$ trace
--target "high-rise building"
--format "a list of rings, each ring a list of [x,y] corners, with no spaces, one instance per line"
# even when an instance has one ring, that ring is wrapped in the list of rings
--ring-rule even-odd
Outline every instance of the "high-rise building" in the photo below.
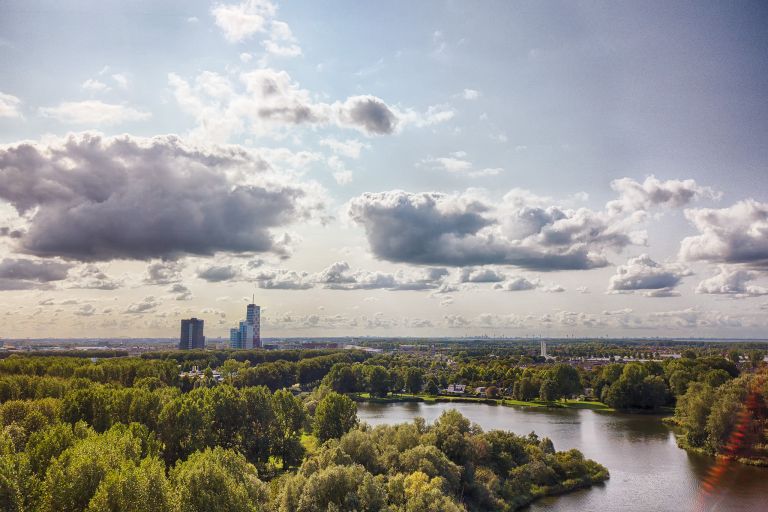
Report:
[[[542,340],[541,339],[540,346],[540,353],[541,357],[547,358],[547,350],[546,341]]]
[[[252,332],[251,336],[252,344],[252,348],[261,348],[262,346],[260,335],[260,306],[253,304],[249,304],[247,307],[247,312],[246,321],[248,325],[252,326]]]
[[[190,349],[205,349],[204,320],[195,318],[189,319],[181,319],[181,328],[179,348],[183,350]]]
[[[253,304],[247,305],[246,320],[240,322],[238,328],[230,328],[230,347],[234,349],[250,349],[262,347],[260,336],[260,306]]]

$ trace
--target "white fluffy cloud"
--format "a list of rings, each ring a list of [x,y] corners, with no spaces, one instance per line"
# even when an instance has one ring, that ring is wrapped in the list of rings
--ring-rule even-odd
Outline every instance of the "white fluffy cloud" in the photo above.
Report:
[[[768,269],[768,204],[749,199],[736,203],[730,207],[719,209],[689,209],[685,211],[686,217],[698,230],[700,234],[686,238],[681,242],[680,257],[690,261],[701,260],[713,263],[740,264],[756,268]]]
[[[616,274],[610,278],[608,290],[615,293],[630,292],[641,290],[646,291],[645,295],[652,297],[663,297],[672,296],[677,294],[674,290],[684,276],[692,275],[690,269],[678,264],[663,265],[656,262],[645,253],[637,257],[629,259],[625,265],[618,266]]]
[[[285,71],[263,68],[240,74],[234,81],[227,76],[207,71],[198,75],[192,83],[174,74],[169,74],[169,81],[176,99],[183,110],[195,117],[197,123],[196,134],[207,139],[226,140],[233,135],[248,132],[258,135],[266,135],[291,126],[320,126],[331,125],[355,129],[367,135],[382,135],[394,133],[405,124],[423,122],[430,114],[420,115],[412,111],[404,111],[388,105],[382,99],[369,95],[352,96],[343,101],[331,103],[316,101],[308,91],[300,87]]]
[[[223,31],[225,38],[231,42],[239,42],[251,37],[257,33],[264,32],[267,28],[268,20],[275,16],[278,8],[269,0],[247,0],[236,4],[230,4],[218,3],[213,6],[211,13],[214,17],[216,25]]]
[[[476,169],[472,162],[467,159],[467,153],[463,151],[456,151],[444,157],[429,157],[421,161],[420,164],[429,166],[434,169],[440,170],[455,174],[462,174],[471,177],[477,177],[494,176],[502,173],[504,169],[498,168],[486,168]]]
[[[718,199],[721,194],[708,187],[699,186],[693,179],[681,180],[672,180],[662,181],[654,176],[649,176],[641,183],[630,178],[623,178],[615,180],[611,183],[611,188],[619,194],[619,199],[609,202],[607,207],[612,210],[621,211],[647,210],[653,207],[660,206],[675,208],[683,207],[695,200],[706,199]]]
[[[506,291],[521,291],[532,290],[538,287],[538,282],[530,280],[522,276],[514,276],[501,283],[494,284],[494,289]]]
[[[18,118],[22,117],[20,110],[21,101],[18,97],[0,92],[0,118]]]
[[[52,118],[64,123],[91,125],[112,125],[129,122],[143,121],[152,118],[151,113],[139,110],[129,106],[118,104],[111,104],[98,100],[83,100],[85,101],[64,102],[57,106],[40,108],[40,112],[43,116]]]
[[[762,286],[752,285],[748,283],[761,277],[761,273],[754,271],[727,265],[719,265],[718,271],[715,275],[700,282],[696,289],[696,293],[703,294],[727,295],[736,298],[752,297],[757,296],[768,295],[768,288]]]

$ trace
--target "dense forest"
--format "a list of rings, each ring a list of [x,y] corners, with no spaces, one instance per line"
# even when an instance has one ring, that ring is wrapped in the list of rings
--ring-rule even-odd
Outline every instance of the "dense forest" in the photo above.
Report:
[[[140,358],[12,357],[0,360],[0,509],[10,511],[244,511],[266,510],[283,511],[355,510],[359,511],[514,510],[538,497],[591,485],[609,478],[606,469],[575,451],[556,452],[550,440],[498,431],[485,432],[452,410],[430,426],[423,422],[374,428],[358,424],[355,401],[319,383],[337,368],[365,366],[370,374],[389,373],[382,366],[360,364],[368,356],[350,352],[227,353],[236,357],[222,358],[214,353],[170,353],[151,358]],[[199,378],[180,378],[181,369],[191,362],[211,362]]]

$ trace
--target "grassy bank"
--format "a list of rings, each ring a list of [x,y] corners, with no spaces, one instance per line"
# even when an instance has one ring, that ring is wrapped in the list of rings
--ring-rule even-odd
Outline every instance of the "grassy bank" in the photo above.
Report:
[[[441,402],[456,403],[479,403],[491,405],[498,405],[518,407],[585,409],[604,411],[615,411],[604,403],[593,401],[567,400],[549,402],[536,400],[532,401],[524,401],[505,398],[496,398],[478,397],[421,395],[405,394],[389,395],[385,397],[375,397],[367,393],[357,393],[349,395],[356,401],[378,403],[405,403],[412,402],[435,403]]]

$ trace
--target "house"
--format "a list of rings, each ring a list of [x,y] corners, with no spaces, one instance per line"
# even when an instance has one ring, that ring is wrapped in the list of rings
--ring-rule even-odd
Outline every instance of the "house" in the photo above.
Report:
[[[464,394],[466,390],[466,385],[460,384],[450,384],[446,390],[446,393],[451,394]]]

